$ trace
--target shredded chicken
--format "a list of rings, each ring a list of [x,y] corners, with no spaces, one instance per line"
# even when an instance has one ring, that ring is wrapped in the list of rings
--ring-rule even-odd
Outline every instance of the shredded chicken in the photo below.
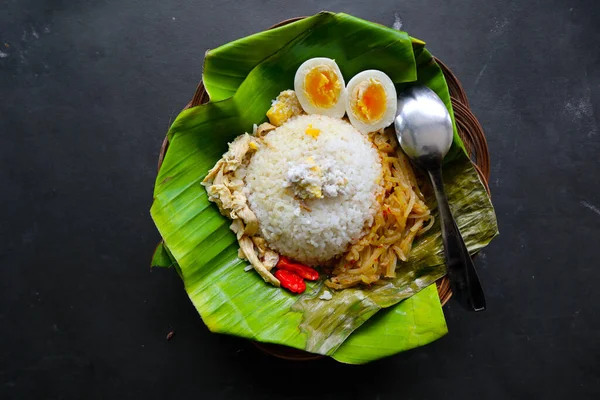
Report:
[[[205,178],[204,177],[203,183],[205,182],[214,181],[215,178],[218,173],[222,171],[222,166],[224,162],[221,158],[214,167],[210,170]]]
[[[260,138],[264,137],[265,135],[271,131],[276,129],[276,126],[266,122],[260,125],[259,125],[256,132],[256,136]]]
[[[258,233],[258,219],[247,203],[247,199],[243,192],[243,181],[236,176],[236,172],[247,163],[250,155],[259,148],[260,144],[255,138],[246,133],[238,137],[229,145],[229,149],[217,163],[214,168],[209,171],[202,183],[206,188],[210,201],[215,202],[221,213],[232,220],[230,228],[236,235],[240,248],[237,254],[242,258],[247,259],[264,280],[278,287],[280,286],[279,280],[269,272],[277,263],[280,255],[269,249],[265,240],[255,235]],[[273,129],[263,124],[257,129],[263,132]]]
[[[266,269],[270,271],[272,268],[276,266],[279,260],[279,254],[275,252],[269,248],[265,239],[259,236],[253,236],[252,239],[260,257],[262,257],[263,263]]]
[[[270,283],[277,287],[281,286],[279,280],[272,275],[258,257],[256,252],[254,248],[254,245],[250,237],[244,236],[238,240],[240,247],[246,256],[248,260],[257,272],[262,276],[265,281]]]

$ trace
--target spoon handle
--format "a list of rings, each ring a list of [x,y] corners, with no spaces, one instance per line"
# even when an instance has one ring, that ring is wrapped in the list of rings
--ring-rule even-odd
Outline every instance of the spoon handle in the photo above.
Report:
[[[432,182],[438,206],[441,223],[441,229],[448,274],[453,294],[458,302],[466,309],[476,311],[483,311],[486,307],[484,293],[472,260],[469,254],[454,218],[453,218],[443,184],[441,167],[427,170]]]

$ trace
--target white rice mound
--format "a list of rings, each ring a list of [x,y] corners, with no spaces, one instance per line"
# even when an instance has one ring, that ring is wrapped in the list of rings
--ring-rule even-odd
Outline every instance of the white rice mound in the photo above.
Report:
[[[245,172],[245,191],[250,207],[258,219],[261,234],[272,249],[295,260],[310,265],[318,265],[344,253],[351,243],[356,242],[372,224],[374,216],[378,209],[377,195],[381,192],[382,173],[381,160],[376,150],[365,135],[361,134],[350,124],[342,120],[319,115],[304,115],[293,118],[264,137],[266,145],[262,145],[252,158]],[[345,174],[348,182],[343,193],[334,197],[308,199],[304,202],[312,211],[300,207],[300,203],[286,186],[288,169],[311,156],[319,164],[334,165]],[[316,139],[305,133],[309,125],[321,131]]]

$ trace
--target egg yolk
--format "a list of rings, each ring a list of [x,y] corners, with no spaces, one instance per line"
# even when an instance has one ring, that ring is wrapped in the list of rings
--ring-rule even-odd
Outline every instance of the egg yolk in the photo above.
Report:
[[[316,139],[319,135],[320,134],[320,130],[312,127],[312,123],[311,125],[310,123],[305,131],[306,134]]]
[[[322,65],[312,69],[306,75],[304,83],[304,89],[308,98],[314,106],[321,108],[330,108],[335,105],[339,97],[341,90],[341,84],[334,69],[326,65]]]
[[[376,122],[382,118],[386,110],[387,106],[386,92],[381,82],[375,79],[370,79],[357,85],[352,94],[352,110],[354,115],[363,122],[368,123]]]

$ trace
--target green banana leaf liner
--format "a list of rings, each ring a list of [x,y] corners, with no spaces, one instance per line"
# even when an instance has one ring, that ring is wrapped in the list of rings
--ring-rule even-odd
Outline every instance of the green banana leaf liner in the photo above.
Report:
[[[206,53],[202,80],[211,102],[181,111],[168,132],[169,145],[156,180],[151,215],[163,239],[153,257],[152,266],[173,266],[183,281],[185,290],[210,331],[238,336],[259,342],[279,344],[317,354],[326,355],[344,363],[361,364],[429,343],[448,333],[435,284],[445,273],[442,242],[438,223],[415,242],[409,260],[399,265],[396,277],[384,285],[332,291],[333,299],[326,301],[318,299],[325,288],[322,281],[309,284],[305,293],[296,295],[267,284],[253,271],[243,272],[247,263],[237,257],[238,243],[229,228],[230,223],[209,200],[200,182],[227,149],[227,143],[244,132],[251,132],[253,124],[263,122],[272,100],[283,90],[292,88],[295,71],[302,62],[312,57],[327,57],[335,59],[347,81],[358,72],[368,69],[379,69],[388,74],[399,89],[412,82],[425,84],[437,93],[446,105],[453,119],[454,143],[444,162],[444,180],[453,212],[470,253],[474,253],[488,244],[498,233],[495,214],[485,186],[473,166],[457,133],[448,87],[441,69],[422,41],[412,38],[406,33],[348,15],[323,12],[311,17],[234,41]],[[435,208],[434,198],[428,198],[429,207]]]

